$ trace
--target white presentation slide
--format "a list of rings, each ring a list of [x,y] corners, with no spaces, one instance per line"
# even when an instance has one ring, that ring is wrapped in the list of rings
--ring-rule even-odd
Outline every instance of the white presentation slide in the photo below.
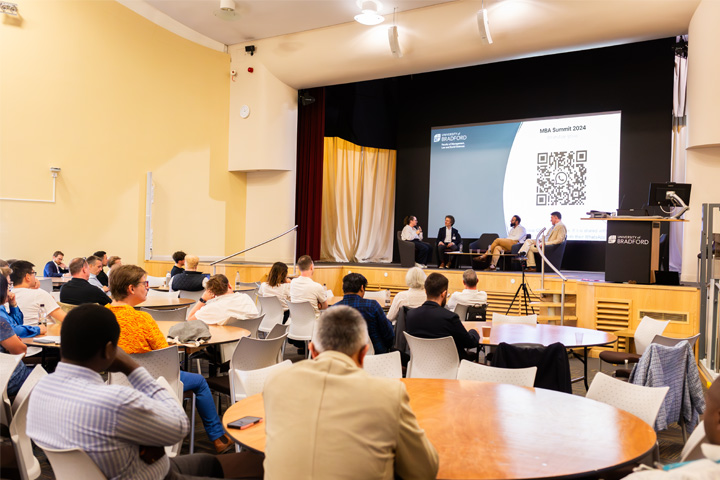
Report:
[[[590,210],[613,212],[618,207],[621,112],[600,113],[509,122],[433,128],[431,134],[431,161],[427,236],[434,237],[448,214],[456,218],[455,226],[464,238],[477,238],[483,233],[495,233],[505,237],[511,216],[519,215],[525,228],[534,238],[543,227],[550,229],[550,212],[559,211],[567,228],[569,240],[605,240],[607,222],[582,220]]]

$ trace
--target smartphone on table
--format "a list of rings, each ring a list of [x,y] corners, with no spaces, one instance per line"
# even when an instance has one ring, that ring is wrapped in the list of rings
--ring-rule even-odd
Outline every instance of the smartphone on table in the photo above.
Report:
[[[250,416],[246,416],[234,421],[227,424],[228,428],[246,429],[263,421],[261,417]]]

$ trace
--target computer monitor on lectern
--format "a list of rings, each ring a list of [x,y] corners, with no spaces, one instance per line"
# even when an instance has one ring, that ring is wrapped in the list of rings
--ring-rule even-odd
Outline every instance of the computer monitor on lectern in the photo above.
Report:
[[[678,218],[687,211],[690,197],[691,184],[681,183],[667,182],[665,183],[651,183],[649,193],[648,206],[675,207],[681,207],[681,211],[672,216]]]

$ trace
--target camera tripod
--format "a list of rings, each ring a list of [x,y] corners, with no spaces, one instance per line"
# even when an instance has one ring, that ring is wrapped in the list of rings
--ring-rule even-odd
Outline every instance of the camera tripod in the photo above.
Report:
[[[518,297],[522,291],[522,296],[520,300],[521,309],[524,304],[525,315],[529,315],[529,310],[534,314],[536,313],[533,307],[529,303],[531,296],[531,291],[527,285],[526,280],[525,274],[526,264],[526,260],[521,261],[522,278],[521,283],[518,287],[510,304],[507,310],[506,315],[510,313],[514,304]]]

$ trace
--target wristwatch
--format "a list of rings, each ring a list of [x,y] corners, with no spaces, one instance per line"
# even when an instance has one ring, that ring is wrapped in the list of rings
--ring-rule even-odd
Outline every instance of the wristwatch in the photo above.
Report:
[[[207,301],[201,297],[199,300],[201,303],[207,303]]]

